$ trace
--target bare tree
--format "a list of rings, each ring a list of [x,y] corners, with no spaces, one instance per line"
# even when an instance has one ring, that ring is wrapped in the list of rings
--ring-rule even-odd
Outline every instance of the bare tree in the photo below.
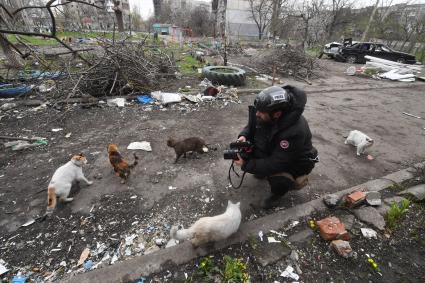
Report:
[[[377,0],[371,14],[367,25],[365,29],[361,38],[361,41],[363,41],[365,40],[368,33],[371,25],[373,21],[374,17],[375,14],[378,8],[380,0]]]
[[[309,38],[310,26],[312,19],[313,19],[321,14],[320,13],[324,10],[324,0],[303,0],[302,4],[297,8],[296,7],[298,14],[297,16],[301,18],[303,23],[303,33],[302,31],[303,36],[302,43],[305,49],[307,47],[308,39]]]
[[[343,19],[344,11],[349,9],[351,8],[353,4],[353,0],[332,0],[332,5],[330,8],[329,14],[329,18],[327,21],[326,27],[327,37],[328,39],[332,39],[334,35],[335,30],[343,21]]]
[[[8,59],[9,63],[14,63],[16,58],[7,54],[13,54],[13,52],[9,52],[13,49],[21,55],[24,59],[29,54],[24,54],[13,44],[9,41],[5,35],[8,34],[20,35],[35,36],[54,39],[63,46],[69,50],[69,53],[76,55],[82,60],[91,66],[91,63],[78,53],[78,50],[75,50],[66,43],[58,38],[57,34],[56,19],[52,9],[72,3],[78,3],[92,6],[98,8],[103,8],[96,5],[80,0],[67,0],[59,3],[55,0],[49,0],[43,5],[26,6],[18,8],[11,12],[4,4],[0,4],[0,9],[7,15],[6,18],[0,18],[0,35],[2,35],[1,43],[0,45]],[[49,33],[23,31],[18,28],[16,24],[16,19],[19,18],[20,13],[29,9],[46,9],[50,17],[51,25]]]
[[[248,0],[250,7],[251,14],[251,18],[253,19],[257,26],[259,32],[258,36],[260,40],[262,39],[265,31],[270,24],[271,22],[273,11],[273,0]]]
[[[124,26],[123,15],[122,4],[120,0],[114,0],[113,2],[114,6],[113,9],[117,20],[118,30],[120,32],[124,32]]]

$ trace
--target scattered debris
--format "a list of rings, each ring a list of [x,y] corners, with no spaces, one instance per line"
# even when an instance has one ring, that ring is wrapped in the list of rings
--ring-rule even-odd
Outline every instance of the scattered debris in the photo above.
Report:
[[[107,99],[107,105],[111,107],[117,106],[118,107],[124,107],[125,105],[125,98],[115,98],[113,99]]]
[[[366,196],[366,195],[364,192],[360,191],[355,191],[347,196],[345,200],[346,200],[346,205],[351,208],[359,205],[365,200]]]
[[[277,240],[273,237],[267,237],[268,241],[268,243],[279,243],[282,241]]]
[[[374,226],[380,230],[384,230],[385,226],[385,220],[381,214],[375,208],[368,206],[364,207],[362,207],[358,209],[354,210],[354,213],[361,221],[365,222]]]
[[[370,239],[370,238],[374,238],[377,239],[377,232],[375,230],[368,228],[361,228],[361,232],[363,236]]]
[[[27,277],[24,276],[20,274],[20,272],[15,276],[14,276],[10,282],[11,283],[25,283],[25,282],[27,278]]]
[[[181,95],[177,93],[164,93],[160,91],[156,91],[151,93],[152,97],[160,102],[165,105],[172,103],[176,103],[181,102]]]
[[[84,263],[83,267],[87,270],[88,270],[92,269],[93,265],[93,261],[91,260],[89,260],[85,262]]]
[[[90,249],[89,248],[85,248],[81,254],[78,262],[77,265],[78,266],[82,265],[88,257],[90,253]]]
[[[328,241],[338,239],[349,240],[349,235],[345,228],[344,224],[336,217],[329,217],[316,222],[319,227],[320,234],[323,239]]]
[[[367,155],[367,159],[371,161],[372,160],[374,160],[374,157],[370,155]]]
[[[381,194],[379,192],[375,191],[369,191],[371,192],[367,192],[366,197],[366,203],[372,206],[377,206],[381,205],[382,201],[381,200]]]
[[[331,246],[337,253],[345,258],[352,256],[353,252],[353,251],[348,241],[340,240],[334,240],[331,242]]]
[[[152,150],[150,142],[144,141],[140,142],[133,142],[128,145],[127,149],[134,150],[142,150],[151,152]]]
[[[166,248],[168,248],[176,245],[179,244],[179,241],[175,239],[170,239],[167,243],[165,247]]]
[[[54,128],[50,131],[54,132],[58,132],[63,130],[63,128]]]
[[[295,280],[299,280],[299,275],[295,273],[294,272],[294,268],[292,266],[288,265],[286,269],[282,272],[280,276],[293,279]]]
[[[20,226],[22,227],[26,227],[31,225],[35,223],[35,219],[31,219],[29,220],[25,223]]]
[[[18,105],[15,103],[3,103],[5,104],[1,105],[0,110],[6,111],[17,107]]]
[[[263,231],[259,231],[258,234],[259,237],[262,242],[263,240],[263,235],[264,237]]]
[[[328,207],[333,208],[337,206],[340,199],[338,195],[334,194],[329,194],[322,198],[324,202]]]
[[[149,104],[154,102],[154,101],[150,96],[146,95],[140,95],[142,96],[137,96],[136,98],[139,103],[144,104]]]
[[[422,117],[415,115],[405,112],[402,112],[402,114],[412,117],[419,119],[424,119]]]
[[[2,260],[0,260],[0,276],[8,272],[9,271],[5,266],[4,264],[6,263]]]

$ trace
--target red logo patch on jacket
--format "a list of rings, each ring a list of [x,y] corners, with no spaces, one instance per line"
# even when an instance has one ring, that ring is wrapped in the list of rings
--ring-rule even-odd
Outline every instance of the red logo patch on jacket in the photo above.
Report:
[[[289,148],[289,142],[286,140],[282,140],[281,142],[280,140],[280,145],[282,149],[285,149]]]

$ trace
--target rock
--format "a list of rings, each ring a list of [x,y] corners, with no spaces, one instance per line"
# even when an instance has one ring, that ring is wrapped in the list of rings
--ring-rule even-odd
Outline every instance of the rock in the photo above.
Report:
[[[294,250],[292,250],[290,255],[290,259],[295,263],[299,260],[299,257],[298,253]]]
[[[383,202],[388,205],[391,205],[394,201],[396,204],[400,204],[403,200],[407,199],[406,198],[398,196],[393,196],[395,197],[385,198]]]
[[[379,212],[379,211],[372,207],[362,207],[353,211],[357,218],[358,218],[362,221],[372,225],[378,229],[380,230],[384,230],[385,226],[385,221],[383,217]]]
[[[383,216],[385,216],[389,210],[390,208],[390,206],[389,206],[384,203],[383,204],[375,209]],[[384,201],[385,203],[385,200]]]
[[[317,221],[317,223],[319,227],[320,234],[323,239],[328,241],[338,239],[349,240],[349,236],[348,233],[345,228],[344,224],[336,217],[330,217]]]
[[[345,258],[352,256],[353,251],[349,243],[349,242],[341,240],[334,240],[331,242],[331,246],[337,253]]]
[[[357,191],[350,194],[346,197],[346,203],[348,207],[354,207],[362,203],[366,197],[366,195],[364,192],[360,191]]]
[[[420,184],[398,193],[398,195],[404,195],[408,194],[413,196],[417,201],[421,201],[425,199],[425,184]]]
[[[373,238],[377,239],[377,232],[372,229],[368,228],[361,228],[361,232],[364,237],[369,238],[367,239]]]
[[[323,197],[324,204],[325,203],[328,207],[332,208],[337,206],[340,198],[335,194],[329,194]]]
[[[3,103],[5,104],[1,105],[0,109],[4,111],[6,111],[14,108],[18,106],[17,105],[16,103]]]
[[[381,195],[380,193],[375,191],[371,191],[366,194],[366,203],[372,206],[380,206],[382,202],[381,201]]]
[[[308,240],[314,236],[314,232],[310,229],[307,229],[303,230],[290,236],[289,235],[288,241],[291,243],[300,243],[308,241]]]
[[[347,230],[351,230],[353,226],[355,219],[355,217],[353,215],[349,214],[339,215],[340,220],[344,225],[346,229]]]
[[[291,251],[292,250],[288,247],[284,246],[280,243],[259,243],[257,247],[253,252],[256,259],[263,267],[274,263],[278,261],[284,257],[290,255]]]

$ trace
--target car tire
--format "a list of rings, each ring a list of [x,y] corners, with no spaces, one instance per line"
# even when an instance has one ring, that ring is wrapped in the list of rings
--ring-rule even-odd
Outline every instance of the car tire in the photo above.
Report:
[[[351,64],[355,64],[357,61],[357,57],[354,55],[350,55],[346,57],[346,62]]]
[[[399,63],[401,63],[405,64],[405,59],[404,58],[401,58],[397,59],[398,64]]]
[[[236,67],[222,66],[209,66],[203,68],[202,72],[202,76],[208,79],[214,84],[226,85],[231,86],[241,86],[245,84],[246,74],[245,70]]]

